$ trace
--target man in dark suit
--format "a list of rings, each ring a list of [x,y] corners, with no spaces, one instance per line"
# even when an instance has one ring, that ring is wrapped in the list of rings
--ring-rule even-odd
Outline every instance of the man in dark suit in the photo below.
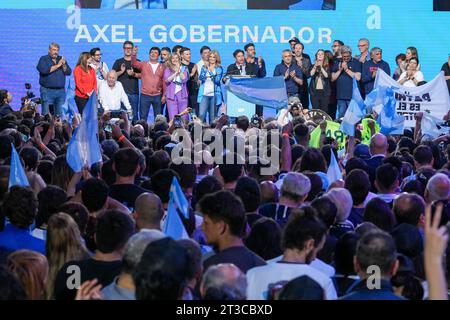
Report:
[[[252,64],[246,63],[244,54],[244,50],[238,49],[234,51],[233,55],[235,59],[235,63],[229,65],[227,69],[226,76],[240,76],[238,75],[245,76],[243,75],[250,76],[256,76],[258,72],[256,65]]]
[[[370,142],[369,149],[371,155],[370,159],[365,160],[369,168],[369,176],[372,186],[372,190],[374,190],[374,183],[376,175],[376,169],[382,164],[387,152],[388,148],[388,144],[386,136],[380,133],[376,133],[378,134],[373,135]]]
[[[224,84],[230,77],[237,76],[247,76],[256,77],[258,72],[258,68],[256,64],[246,62],[243,49],[238,49],[232,52],[236,62],[228,66],[226,74],[223,79]],[[258,113],[259,109],[256,105],[255,108],[255,113]]]

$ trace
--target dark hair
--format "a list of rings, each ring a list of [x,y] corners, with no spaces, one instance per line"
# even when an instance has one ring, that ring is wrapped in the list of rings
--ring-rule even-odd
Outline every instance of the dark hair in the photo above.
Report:
[[[24,161],[25,169],[30,170],[35,170],[38,164],[39,159],[40,161],[41,153],[34,147],[24,147],[20,152],[20,156],[23,160]]]
[[[180,51],[180,55],[181,55],[185,52],[187,51],[191,51],[190,48],[186,47],[182,47]]]
[[[353,274],[355,274],[353,260],[356,250],[359,237],[354,231],[346,233],[340,237],[336,244],[334,254],[334,264],[336,271],[336,273],[341,274],[347,277]]]
[[[310,202],[308,201],[312,201],[322,192],[323,186],[323,182],[321,178],[316,174],[312,172],[304,172],[304,173],[309,179],[311,183],[311,189],[309,192],[305,201]]]
[[[329,199],[326,195],[324,195],[312,201],[310,205],[315,209],[318,214],[318,216],[326,226],[328,230],[335,222],[337,214],[337,207],[333,201]]]
[[[67,214],[72,217],[78,226],[79,229],[82,236],[84,237],[89,217],[89,212],[88,210],[83,204],[75,202],[67,202],[63,204],[58,208],[58,212],[62,212]]]
[[[134,232],[134,224],[132,220],[128,215],[121,211],[113,209],[107,210],[98,218],[95,233],[95,237],[97,248],[101,253],[111,253],[119,250],[123,248],[131,236]]]
[[[244,176],[238,179],[234,193],[240,197],[244,205],[246,212],[253,212],[257,211],[258,207],[260,206],[261,198],[261,193],[259,185],[257,181],[253,178]]]
[[[236,49],[233,53],[233,57],[236,58],[236,56],[240,53],[244,54],[244,51],[240,49]]]
[[[164,150],[159,150],[154,152],[151,156],[147,157],[146,158],[146,175],[150,177],[151,177],[159,170],[164,169],[168,169],[170,161],[170,157],[166,151]]]
[[[4,100],[7,99],[8,94],[8,90],[4,89],[0,89],[0,106],[4,105],[5,104]]]
[[[395,182],[399,181],[399,172],[396,167],[390,164],[383,164],[376,169],[376,181],[379,187],[383,188],[385,190],[391,189]],[[379,190],[377,191],[381,191],[383,190]]]
[[[349,174],[352,170],[359,169],[360,169],[369,174],[369,168],[367,164],[364,160],[360,158],[355,157],[350,159],[349,159],[345,165],[345,171],[346,175],[350,175]]]
[[[192,188],[194,185],[196,180],[197,172],[197,166],[193,163],[183,163],[179,164],[171,163],[169,167],[169,169],[173,170],[178,174],[179,178],[180,186],[183,188]]]
[[[244,50],[246,51],[249,49],[247,48],[254,47],[255,47],[254,43],[249,43],[244,46]]]
[[[213,193],[217,191],[219,191],[223,188],[219,180],[214,176],[207,176],[200,180],[200,182],[195,185],[193,191],[193,197],[192,204],[193,208],[195,208],[195,204],[199,202],[205,195]]]
[[[180,50],[184,47],[180,45],[176,45],[172,48],[172,52],[174,53],[178,50],[180,49]]]
[[[359,240],[356,251],[356,258],[362,270],[366,270],[370,266],[377,266],[380,268],[383,275],[390,275],[393,265],[397,258],[397,252],[393,238],[388,233],[381,231],[373,231],[366,234]]]
[[[81,197],[83,203],[90,212],[94,212],[102,209],[107,201],[109,189],[107,184],[103,180],[95,178],[91,178],[83,182],[81,189]]]
[[[162,203],[169,203],[169,193],[173,178],[173,177],[177,177],[178,180],[180,180],[179,176],[174,170],[168,169],[161,169],[154,174],[151,179],[151,190],[161,199]]]
[[[53,162],[48,160],[41,160],[37,166],[37,172],[42,178],[46,184],[51,184],[51,180],[52,178],[51,173],[52,175]]]
[[[405,61],[406,59],[406,55],[402,53],[401,53],[397,55],[395,59],[396,62],[398,59],[402,59],[400,60]]]
[[[398,142],[398,149],[400,150],[403,148],[407,148],[409,152],[410,153],[412,154],[417,146],[413,139],[409,138],[410,137],[402,136]]]
[[[0,301],[9,300],[27,300],[27,295],[23,287],[21,282],[12,272],[8,270],[6,266],[0,264]]]
[[[370,180],[368,174],[364,171],[360,169],[354,169],[350,174],[346,176],[345,183],[345,188],[349,190],[352,197],[353,202],[353,206],[359,205],[364,202],[370,190],[371,185]]]
[[[421,181],[417,180],[411,180],[404,185],[402,189],[403,192],[412,193],[414,193],[422,197],[423,199],[426,187]]]
[[[12,148],[11,150],[12,146],[11,144],[14,143],[14,140],[12,136],[8,135],[0,135],[0,160],[5,159],[11,156]]]
[[[101,51],[99,47],[94,47],[96,48],[92,48],[89,53],[90,53],[91,56],[94,56],[97,51]]]
[[[338,42],[340,46],[343,46],[344,44],[345,43],[340,40],[333,40],[333,42]]]
[[[244,164],[232,163],[224,163],[219,165],[219,169],[220,173],[223,178],[224,182],[227,183],[235,181],[241,176]]]
[[[48,223],[49,218],[54,214],[58,213],[58,207],[67,201],[67,194],[64,190],[59,187],[51,185],[50,184],[38,193],[38,213],[36,219],[37,227]]]
[[[189,256],[186,249],[184,248],[174,240],[170,238],[165,238],[150,243],[145,250],[139,263],[133,275],[133,279],[136,287],[136,300],[176,300],[180,298],[188,280],[188,271]]]
[[[325,300],[324,290],[319,283],[318,283],[309,276],[303,275],[287,282],[283,287],[280,292],[278,296],[278,300]]]
[[[162,46],[161,51],[166,51],[170,53],[172,52],[170,48],[168,47],[163,47]]]
[[[252,251],[258,255],[265,260],[269,260],[277,257],[282,254],[281,243],[281,229],[278,223],[274,220],[270,218],[264,217],[254,223],[252,227],[248,236],[245,241],[245,245]]]
[[[248,131],[246,130],[248,129],[250,124],[247,116],[238,116],[236,122],[236,128],[241,129],[244,131]]]
[[[392,230],[391,234],[395,242],[397,250],[399,253],[403,254],[412,259],[418,258],[422,258],[421,256],[423,252],[424,248],[423,243],[423,237],[417,227],[407,223],[403,223],[398,225]]]
[[[104,162],[101,169],[101,174],[102,180],[106,182],[108,186],[110,186],[114,184],[116,179],[116,175],[113,169],[113,160],[111,159]]]
[[[191,239],[181,239],[176,242],[184,248],[188,254],[189,262],[187,266],[186,265],[187,277],[189,279],[193,279],[201,273],[202,269],[202,252],[199,244]]]
[[[212,51],[211,50],[209,46],[202,46],[200,50],[200,54],[204,53],[203,52],[203,51],[208,50]]]
[[[135,173],[137,168],[139,164],[139,154],[134,149],[130,148],[121,149],[114,154],[114,163],[115,171],[119,176],[123,177],[127,177],[131,176]]]
[[[124,48],[126,45],[130,45],[134,47],[134,45],[132,41],[130,41],[126,40],[128,41],[124,41],[123,46]]]
[[[415,194],[401,194],[394,200],[393,207],[393,212],[396,218],[397,224],[405,223],[417,226],[420,220],[421,215],[423,215],[425,211],[425,204],[421,197]]]
[[[315,209],[308,207],[302,207],[304,208],[298,209],[299,213],[291,214],[289,220],[284,229],[282,237],[282,250],[291,249],[304,250],[306,242],[312,239],[314,240],[314,246],[317,247],[322,240],[326,233],[327,229],[325,225],[316,215]]]
[[[323,155],[318,149],[312,148],[308,148],[303,155],[301,159],[300,166],[300,171],[302,172],[306,171],[319,172],[317,171],[326,173],[327,171],[326,163],[325,159]]]
[[[38,202],[32,190],[28,187],[12,186],[9,191],[5,196],[2,205],[2,209],[3,213],[7,216],[11,224],[21,228],[28,228],[34,221],[36,215]]]
[[[149,53],[150,55],[151,51],[152,51],[156,50],[158,53],[159,56],[161,52],[161,51],[159,47],[154,46],[150,48]]]
[[[423,165],[430,164],[433,159],[433,155],[432,151],[430,147],[426,145],[420,145],[414,149],[414,151],[413,155],[414,159],[418,164]]]
[[[372,198],[367,204],[364,210],[363,217],[363,221],[371,222],[379,228],[387,232],[390,232],[395,224],[395,218],[389,206],[386,202],[379,198]]]
[[[291,147],[291,152],[292,162],[290,163],[295,164],[296,162],[296,161],[302,157],[306,149],[302,145],[296,144]]]
[[[227,190],[222,190],[205,196],[199,203],[199,207],[202,214],[207,216],[212,220],[216,222],[219,221],[224,221],[229,227],[230,234],[241,238],[244,235],[246,223],[245,208],[240,198],[233,193]]]
[[[309,132],[309,127],[306,125],[302,123],[295,125],[294,129],[294,134],[296,137],[300,137],[305,138],[308,136]]]

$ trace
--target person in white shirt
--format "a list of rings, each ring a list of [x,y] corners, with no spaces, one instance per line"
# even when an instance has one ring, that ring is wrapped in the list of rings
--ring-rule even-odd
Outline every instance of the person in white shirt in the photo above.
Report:
[[[90,54],[92,58],[91,61],[93,62],[89,65],[96,71],[97,81],[97,85],[99,89],[101,82],[105,82],[109,69],[107,65],[107,64],[102,61],[101,60],[102,54],[100,48],[97,47],[90,50]]]
[[[408,66],[406,71],[402,73],[398,81],[398,83],[404,86],[409,87],[417,87],[420,83],[424,81],[424,77],[423,73],[419,70],[419,62],[417,58],[411,58],[409,61]]]
[[[105,112],[108,111],[116,111],[121,110],[122,103],[126,108],[128,113],[131,115],[131,106],[129,102],[128,97],[125,92],[121,83],[117,81],[117,74],[115,70],[112,70],[107,73],[107,81],[102,81],[99,87],[99,100]]]
[[[337,299],[337,293],[330,277],[314,268],[310,264],[324,245],[327,230],[325,225],[316,216],[313,210],[306,207],[300,210],[304,213],[294,213],[285,228],[283,234],[282,246],[284,251],[282,259],[274,263],[270,263],[265,266],[257,267],[248,270],[247,274],[247,299],[252,300],[264,300],[269,298],[272,286],[283,281],[289,281],[301,276],[306,275],[318,283],[323,289],[325,293],[326,299]]]
[[[202,46],[200,50],[201,58],[201,60],[196,64],[197,66],[197,70],[201,70],[202,68],[205,64],[205,61],[208,65],[209,57],[211,50],[208,46]]]

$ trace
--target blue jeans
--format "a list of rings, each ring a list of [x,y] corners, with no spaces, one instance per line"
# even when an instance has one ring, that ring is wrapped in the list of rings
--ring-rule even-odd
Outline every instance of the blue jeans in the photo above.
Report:
[[[137,121],[139,119],[138,115],[139,111],[139,95],[137,94],[127,94],[128,99],[132,109],[133,118],[132,119],[133,121]]]
[[[66,97],[65,88],[57,89],[53,89],[47,88],[40,86],[40,95],[42,102],[42,114],[45,115],[49,113],[49,105],[54,105],[54,115],[58,116],[62,116],[62,106],[65,102]]]
[[[157,115],[162,114],[162,110],[161,95],[154,96],[144,95],[146,94],[141,94],[140,99],[140,117],[141,121],[143,118],[146,122],[148,117],[150,106],[153,106],[154,117],[155,119]]]
[[[336,115],[336,119],[338,119],[344,117],[346,111],[348,107],[351,100],[347,100],[339,99],[337,101],[337,106],[338,114]]]
[[[214,120],[216,116],[216,112],[215,97],[213,96],[203,96],[199,106],[199,118],[200,118],[202,122],[206,122],[206,114],[208,111],[209,115],[209,123],[211,124]]]

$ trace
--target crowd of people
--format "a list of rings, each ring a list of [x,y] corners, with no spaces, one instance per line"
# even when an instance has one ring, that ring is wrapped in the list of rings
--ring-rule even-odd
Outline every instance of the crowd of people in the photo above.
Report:
[[[196,63],[191,62],[191,52],[189,48],[178,45],[171,49],[167,48],[152,47],[149,51],[148,59],[138,60],[138,48],[130,40],[123,43],[123,57],[114,61],[111,71],[103,60],[101,49],[97,47],[81,54],[74,70],[75,88],[75,99],[78,110],[81,113],[90,95],[94,92],[98,94],[100,104],[104,110],[127,110],[134,120],[142,119],[147,120],[152,107],[154,120],[159,113],[168,116],[169,120],[188,107],[204,122],[212,123],[214,119],[224,111],[223,82],[234,76],[248,76],[262,78],[267,76],[265,60],[256,54],[255,44],[249,43],[242,49],[235,50],[233,54],[234,61],[227,68],[223,67],[220,53],[204,45],[200,50],[200,60]],[[343,117],[352,97],[352,77],[356,78],[363,98],[372,91],[378,68],[391,75],[391,68],[388,62],[383,60],[382,49],[378,47],[370,48],[370,41],[364,38],[359,40],[358,45],[359,54],[353,56],[351,47],[338,40],[334,41],[331,50],[318,49],[313,59],[304,52],[305,46],[295,37],[289,40],[290,48],[282,51],[282,62],[274,67],[273,76],[284,76],[288,97],[299,98],[303,108],[321,109],[336,119]],[[37,67],[41,89],[42,112],[45,116],[49,111],[49,105],[53,105],[53,114],[60,116],[65,99],[65,78],[73,72],[64,57],[59,56],[59,45],[53,42],[49,47],[49,54],[40,58]],[[398,54],[395,61],[396,67],[391,76],[402,85],[412,87],[426,83],[419,61],[419,55],[416,47],[407,47],[406,54]],[[450,90],[450,64],[445,62],[442,67]],[[255,114],[263,116],[263,106],[256,106]]]
[[[345,152],[339,152],[336,140],[326,136],[327,122],[315,123],[298,110],[310,103],[336,117],[343,116],[351,98],[347,95],[353,76],[359,81],[362,95],[371,91],[377,67],[390,73],[378,47],[369,50],[369,40],[359,40],[360,56],[353,57],[351,49],[338,40],[333,43],[333,52],[319,49],[313,62],[297,39],[292,39],[291,48],[282,52],[282,63],[275,68],[274,75],[285,76],[287,94],[294,98],[282,118],[240,116],[233,125],[226,114],[217,115],[222,100],[221,83],[226,76],[239,75],[266,76],[265,63],[251,44],[234,52],[235,63],[223,69],[218,51],[203,47],[199,64],[192,63],[189,48],[150,48],[148,61],[138,61],[138,48],[128,41],[124,43],[124,57],[117,60],[109,70],[98,47],[82,53],[74,70],[76,104],[80,114],[95,91],[104,112],[98,116],[98,139],[101,145],[102,160],[75,173],[66,160],[68,144],[80,124],[77,116],[70,121],[59,118],[65,97],[65,77],[73,72],[53,42],[48,55],[41,58],[38,65],[41,86],[42,114],[27,100],[18,112],[8,108],[12,98],[6,89],[0,91],[0,293],[1,299],[112,300],[146,300],[150,299],[197,300],[293,299],[320,300],[332,299],[353,300],[380,299],[399,300],[448,299],[447,227],[450,221],[450,133],[431,140],[421,133],[421,113],[416,114],[416,126],[399,135],[376,134],[374,114],[366,115],[371,134],[370,142],[364,143],[357,123],[354,136],[345,137]],[[189,206],[187,215],[178,214],[187,236],[178,239],[167,237],[165,226],[175,177]],[[420,85],[423,80],[416,50],[410,47],[405,58],[399,55],[394,75],[402,85]],[[16,150],[28,179],[28,186],[11,183],[12,159]],[[311,147],[311,131],[318,127],[320,131],[319,148]],[[117,122],[110,122],[112,111],[121,111]],[[146,122],[151,106],[154,113],[154,122]],[[181,130],[184,134],[182,143],[175,138]],[[267,153],[280,163],[267,162]],[[183,162],[176,147],[183,146]],[[329,175],[334,169],[343,179]],[[254,137],[267,143],[253,144]],[[204,139],[212,131],[215,139]],[[194,119],[188,116],[193,112],[200,116]],[[222,146],[223,152],[217,153],[217,144]]]

